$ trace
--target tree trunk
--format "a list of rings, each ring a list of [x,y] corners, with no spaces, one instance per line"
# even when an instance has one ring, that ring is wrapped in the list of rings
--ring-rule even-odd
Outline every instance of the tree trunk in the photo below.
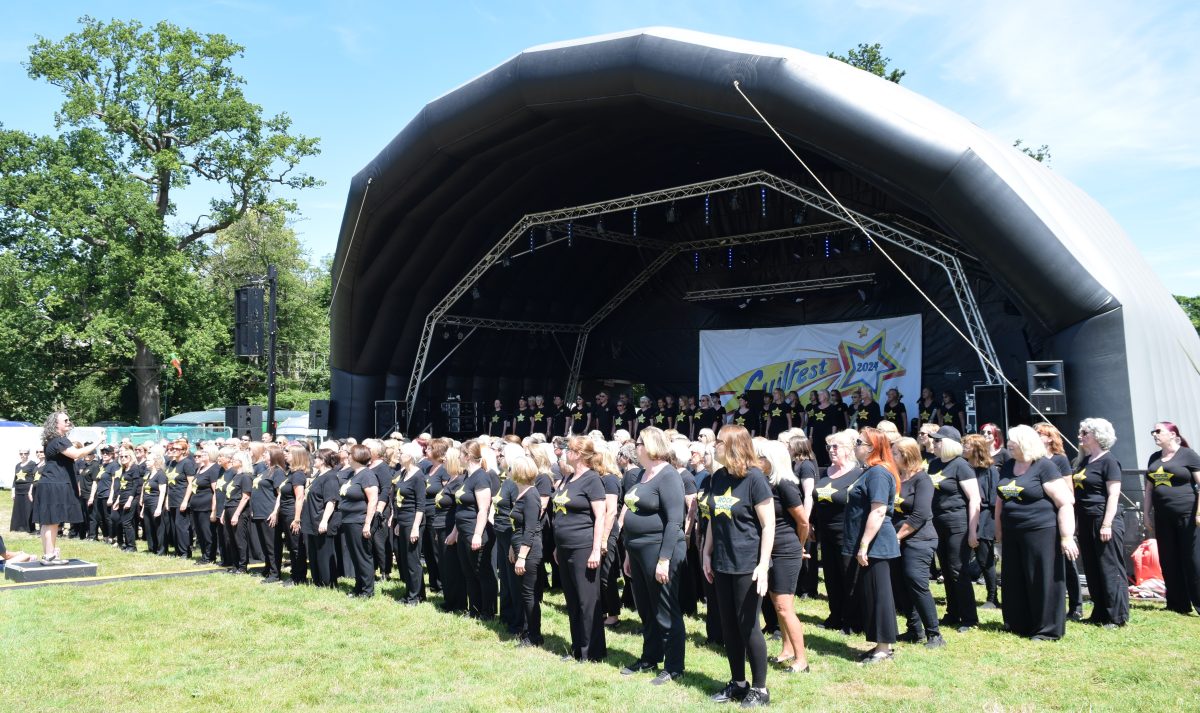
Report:
[[[139,340],[135,340],[136,352],[133,368],[134,377],[137,389],[138,411],[140,425],[156,425],[160,423],[160,366],[156,357],[146,345]]]

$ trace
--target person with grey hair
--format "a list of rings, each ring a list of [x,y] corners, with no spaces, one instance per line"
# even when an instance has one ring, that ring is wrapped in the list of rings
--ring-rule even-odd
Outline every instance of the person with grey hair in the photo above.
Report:
[[[938,557],[945,580],[946,612],[941,624],[957,628],[960,634],[978,625],[978,616],[972,581],[966,569],[973,558],[973,551],[978,545],[978,526],[981,501],[976,471],[962,456],[963,450],[960,433],[955,427],[947,425],[941,427],[930,439],[937,458],[930,461],[928,472],[934,487],[932,506],[934,525],[938,535]]]
[[[36,494],[31,490],[29,497],[33,504],[33,519],[40,525],[43,553],[40,562],[44,564],[66,564],[67,560],[61,559],[57,545],[58,530],[63,524],[79,522],[84,518],[79,498],[80,489],[76,480],[74,461],[92,452],[100,445],[99,441],[80,447],[75,447],[67,437],[72,428],[71,421],[65,412],[58,411],[51,414],[44,423],[42,440],[45,459],[41,477],[37,482]]]
[[[1123,540],[1124,522],[1119,512],[1122,478],[1120,462],[1109,452],[1116,439],[1115,430],[1110,422],[1101,418],[1088,418],[1081,422],[1078,430],[1080,458],[1076,471],[1072,477],[1079,548],[1093,610],[1087,621],[1110,629],[1126,625],[1129,617],[1129,600]]]

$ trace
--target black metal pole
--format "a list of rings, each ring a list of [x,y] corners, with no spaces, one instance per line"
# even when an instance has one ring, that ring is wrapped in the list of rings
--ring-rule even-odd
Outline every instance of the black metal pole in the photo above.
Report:
[[[276,315],[277,274],[275,266],[270,265],[267,272],[269,287],[268,320],[269,339],[268,372],[267,430],[274,438],[275,432],[276,382],[276,338],[277,334]]]

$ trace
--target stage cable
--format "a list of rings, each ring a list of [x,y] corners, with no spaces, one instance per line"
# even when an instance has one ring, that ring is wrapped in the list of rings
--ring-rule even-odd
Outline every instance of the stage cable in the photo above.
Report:
[[[349,257],[350,251],[354,241],[370,187],[373,182],[373,177],[368,177],[353,229],[345,252],[345,257],[337,278],[334,283],[331,294],[330,309],[331,316],[334,302],[336,298],[344,270]]]
[[[999,366],[991,361],[986,355],[909,275],[880,243],[861,225],[852,212],[848,210],[790,145],[741,88],[739,80],[733,80],[733,87],[759,118],[830,199],[844,214],[844,219],[852,223],[880,252],[888,261],[954,331],[957,335],[975,351],[979,358],[993,368],[1000,377],[1031,409],[1044,422],[1058,430],[1016,385],[1007,377]],[[1070,446],[1078,455],[1080,449],[1073,443],[1063,436],[1062,441]]]

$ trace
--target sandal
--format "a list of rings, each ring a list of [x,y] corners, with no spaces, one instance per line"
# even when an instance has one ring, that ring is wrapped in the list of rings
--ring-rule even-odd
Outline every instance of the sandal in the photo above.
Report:
[[[781,656],[776,656],[769,659],[770,663],[783,666],[789,664],[795,660],[795,655],[785,657]]]

